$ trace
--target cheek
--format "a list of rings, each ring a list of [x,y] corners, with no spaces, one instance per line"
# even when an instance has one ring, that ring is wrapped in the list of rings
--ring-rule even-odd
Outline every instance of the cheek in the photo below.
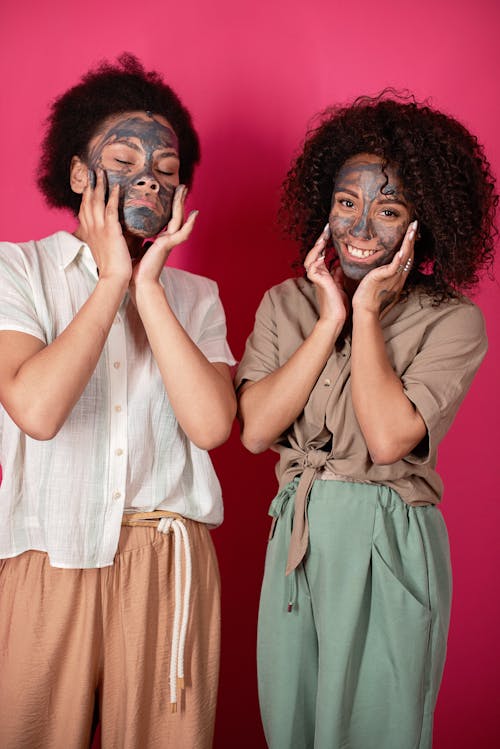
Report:
[[[349,230],[352,225],[352,219],[348,217],[344,217],[336,216],[331,214],[329,220],[330,229],[332,234],[332,239],[339,238],[343,238],[347,234]]]
[[[122,173],[110,170],[105,171],[107,182],[108,190],[111,190],[117,183],[120,187],[120,195],[119,200],[122,205],[123,203],[124,197],[130,187],[131,181],[129,176]]]
[[[160,204],[165,215],[170,215],[175,191],[175,186],[171,185],[167,186],[160,186],[158,197]]]
[[[373,222],[373,229],[378,239],[378,243],[388,250],[391,250],[395,248],[401,243],[408,225],[408,222],[402,223],[397,225],[389,226],[386,225],[381,222]]]
[[[120,184],[120,186],[127,187],[131,182],[131,177],[123,172],[111,170],[106,170],[106,173],[109,185],[112,186],[115,184]]]

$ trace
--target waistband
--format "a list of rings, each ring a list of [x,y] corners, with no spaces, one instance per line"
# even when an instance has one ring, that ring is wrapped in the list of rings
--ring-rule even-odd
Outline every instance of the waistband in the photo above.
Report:
[[[123,526],[131,526],[150,527],[155,521],[159,521],[163,518],[173,518],[181,521],[185,524],[186,519],[180,514],[164,510],[158,510],[150,512],[132,512],[123,514],[121,524]]]
[[[169,678],[171,712],[177,712],[177,700],[178,690],[183,690],[185,685],[184,678],[184,656],[190,605],[190,596],[192,576],[192,566],[191,551],[188,533],[186,527],[186,518],[176,513],[163,510],[148,512],[125,513],[122,517],[121,525],[132,527],[156,527],[157,531],[165,534],[172,533],[174,541],[174,611]],[[182,551],[184,555],[185,573],[182,582]]]

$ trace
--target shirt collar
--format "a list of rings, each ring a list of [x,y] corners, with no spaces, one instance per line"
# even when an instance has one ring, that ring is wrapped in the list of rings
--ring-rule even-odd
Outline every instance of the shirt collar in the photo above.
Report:
[[[88,245],[74,235],[67,232],[61,232],[62,237],[59,243],[60,253],[62,263],[62,267],[66,270],[69,265],[80,256],[85,266],[94,277],[98,279],[97,267]]]

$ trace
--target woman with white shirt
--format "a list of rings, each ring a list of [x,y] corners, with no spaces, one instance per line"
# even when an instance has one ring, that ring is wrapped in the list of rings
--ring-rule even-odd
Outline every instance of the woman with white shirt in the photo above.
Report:
[[[0,746],[88,747],[95,708],[99,704],[102,746],[141,747],[157,746],[208,747],[212,744],[218,675],[220,614],[218,568],[209,530],[223,521],[220,487],[207,451],[227,440],[236,409],[229,368],[234,362],[226,341],[225,317],[214,281],[164,266],[172,249],[190,236],[197,212],[184,218],[185,199],[199,155],[199,142],[187,110],[158,74],[145,71],[135,57],[123,55],[115,65],[103,64],[53,103],[44,144],[39,184],[50,205],[72,209],[79,219],[75,233],[60,232],[39,241],[0,245],[0,456],[4,476],[0,491],[0,574],[2,583],[0,616]]]

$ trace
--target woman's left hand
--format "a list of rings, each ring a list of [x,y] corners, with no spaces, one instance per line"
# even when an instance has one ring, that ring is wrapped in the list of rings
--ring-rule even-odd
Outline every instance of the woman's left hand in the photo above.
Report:
[[[417,221],[413,221],[408,227],[400,249],[389,264],[371,270],[361,281],[352,299],[353,310],[363,310],[377,314],[380,319],[397,303],[413,263],[415,238],[417,226]]]
[[[158,282],[159,276],[172,249],[189,238],[199,211],[192,211],[184,222],[184,208],[187,191],[186,185],[179,185],[176,189],[173,202],[172,216],[165,230],[159,234],[139,261],[134,264],[130,287],[133,297],[136,288],[143,283]]]

